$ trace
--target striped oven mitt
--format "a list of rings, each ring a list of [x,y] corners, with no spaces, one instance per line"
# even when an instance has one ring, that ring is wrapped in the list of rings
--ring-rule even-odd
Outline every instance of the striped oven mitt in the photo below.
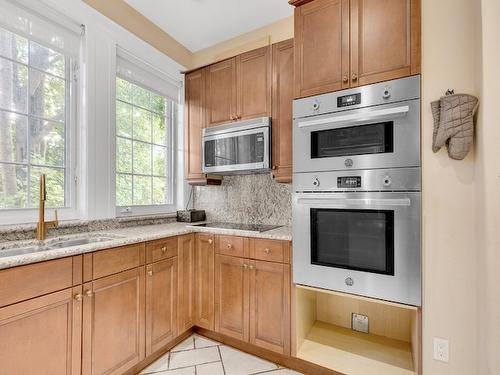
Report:
[[[448,144],[448,154],[452,159],[461,160],[465,158],[469,151],[473,142],[474,126],[474,122],[473,118],[478,106],[479,102],[477,98],[471,95],[465,94],[455,94],[442,97],[440,100],[432,102],[431,107],[434,120],[433,143],[433,151],[438,152],[444,144]]]

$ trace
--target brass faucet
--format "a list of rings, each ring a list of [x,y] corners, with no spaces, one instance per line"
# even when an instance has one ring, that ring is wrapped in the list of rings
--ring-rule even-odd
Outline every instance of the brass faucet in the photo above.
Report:
[[[39,219],[36,230],[36,240],[45,240],[46,236],[46,230],[49,228],[53,228],[59,225],[57,210],[55,210],[55,220],[47,222],[45,220],[45,212],[46,190],[46,175],[42,174],[40,177],[39,198]]]

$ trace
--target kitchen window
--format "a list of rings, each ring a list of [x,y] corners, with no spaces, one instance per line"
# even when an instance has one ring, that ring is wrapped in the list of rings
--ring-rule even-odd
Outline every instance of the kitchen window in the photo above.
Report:
[[[116,88],[116,199],[117,215],[139,215],[170,212],[175,211],[175,145],[174,127],[176,103],[166,88],[171,86],[161,75],[152,68],[147,69],[140,60],[118,48]]]
[[[41,34],[37,39],[31,38],[28,31],[0,28],[0,211],[37,208],[39,204],[39,181],[41,173],[47,175],[47,207],[60,208],[71,207],[73,203],[72,195],[75,191],[72,166],[73,162],[71,140],[75,118],[74,92],[75,82],[73,75],[76,70],[76,60],[70,52],[49,43],[54,40],[49,28],[45,28],[45,35]],[[37,24],[30,16],[26,16],[32,28],[41,27],[41,22]],[[79,45],[78,35],[71,35],[72,42]],[[20,12],[17,19],[24,19]]]

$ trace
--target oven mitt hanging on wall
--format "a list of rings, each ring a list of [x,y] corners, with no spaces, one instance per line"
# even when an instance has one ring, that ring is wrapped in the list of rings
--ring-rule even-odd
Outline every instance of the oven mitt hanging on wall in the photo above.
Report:
[[[448,144],[448,154],[452,159],[463,160],[469,151],[473,141],[474,125],[473,118],[478,106],[478,99],[472,95],[464,94],[454,94],[445,96],[439,100],[431,103],[431,108],[434,119],[433,144],[433,152],[439,151],[444,144]]]

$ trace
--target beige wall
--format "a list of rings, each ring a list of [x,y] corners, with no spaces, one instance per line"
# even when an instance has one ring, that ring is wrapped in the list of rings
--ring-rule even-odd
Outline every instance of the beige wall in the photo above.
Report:
[[[192,53],[185,47],[157,26],[151,22],[141,14],[122,0],[82,0],[87,4],[140,38],[185,67],[190,67],[192,57]]]
[[[293,38],[293,16],[291,16],[250,32],[241,35],[205,49],[194,53],[191,65],[192,68],[207,65],[215,61],[219,61],[256,48],[262,47],[266,45],[276,43],[288,39]]]
[[[500,242],[500,95],[499,91],[500,77],[500,47],[499,43],[500,31],[500,2],[496,0],[482,0],[482,72],[481,105],[477,130],[477,175],[480,182],[477,191],[478,199],[477,226],[480,239],[480,251],[478,251],[478,286],[479,296],[478,300],[480,328],[478,351],[479,370],[477,374],[492,375],[500,374]]]

